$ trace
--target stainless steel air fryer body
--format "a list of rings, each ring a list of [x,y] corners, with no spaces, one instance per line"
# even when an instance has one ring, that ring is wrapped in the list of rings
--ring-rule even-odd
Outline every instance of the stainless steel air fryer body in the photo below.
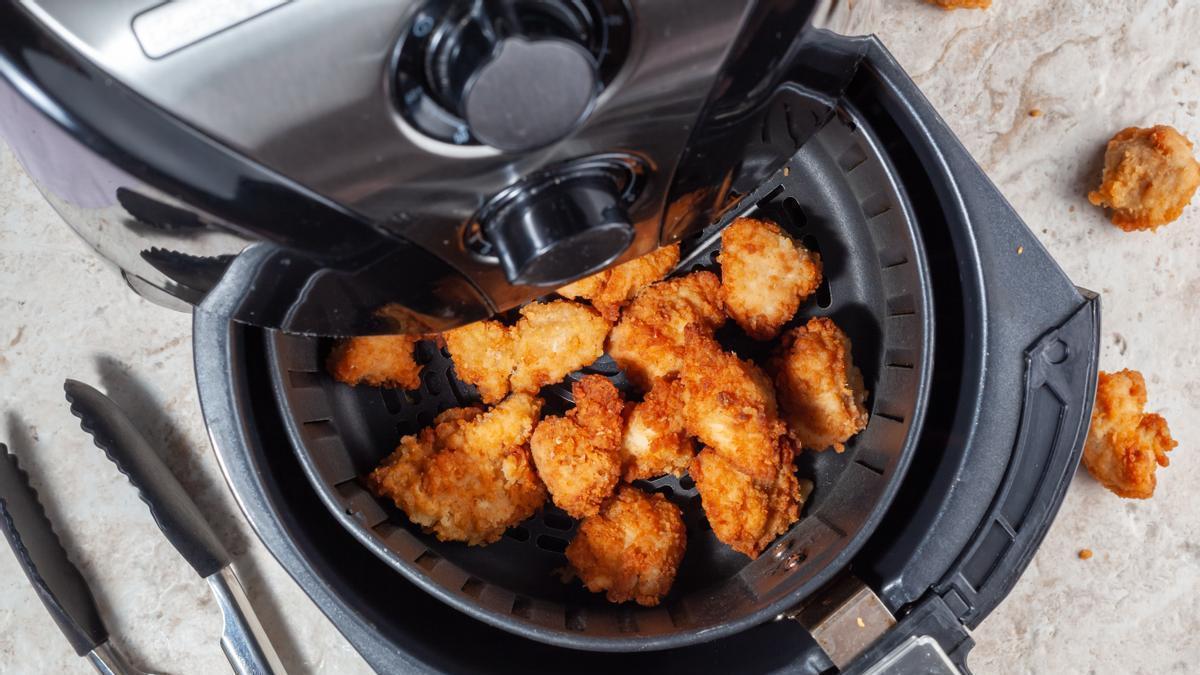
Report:
[[[754,155],[752,135],[777,84],[805,66],[802,34],[839,16],[840,3],[827,0],[680,3],[655,0],[294,1],[272,0],[220,4],[142,0],[17,0],[0,8],[0,128],[54,206],[97,251],[117,264],[135,290],[166,302],[210,303],[253,325],[321,335],[441,329],[477,319],[543,294],[553,286],[683,237],[737,200],[737,186],[769,174],[794,148]]]

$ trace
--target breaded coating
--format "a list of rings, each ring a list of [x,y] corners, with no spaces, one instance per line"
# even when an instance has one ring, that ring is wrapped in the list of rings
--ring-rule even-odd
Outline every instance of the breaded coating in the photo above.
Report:
[[[416,363],[413,352],[415,344],[423,338],[417,335],[385,335],[356,337],[338,341],[327,359],[327,369],[336,380],[351,385],[365,384],[371,386],[411,390],[420,387],[420,376],[423,366]]]
[[[664,278],[678,263],[680,255],[678,243],[661,248],[630,261],[587,277],[559,289],[559,294],[569,298],[586,298],[609,322],[615,322],[620,314],[620,310],[641,290],[650,284]]]
[[[509,394],[509,379],[515,362],[512,330],[497,321],[485,320],[463,326],[444,333],[444,339],[453,361],[455,374],[462,381],[473,385],[477,388],[484,403],[494,404]]]
[[[867,426],[868,414],[864,404],[867,395],[860,370],[852,362],[850,340],[829,318],[815,317],[802,327],[794,328],[784,335],[771,364],[783,419],[793,440],[801,447],[820,451],[831,447],[837,452],[843,452],[845,442]]]
[[[790,443],[783,439],[778,446],[779,453],[774,480],[764,484],[751,478],[720,453],[711,448],[705,448],[696,456],[690,468],[690,474],[696,485],[706,517],[719,540],[753,559],[777,537],[787,531],[798,518],[805,496],[795,475],[794,452]]]
[[[721,298],[721,282],[714,273],[701,271],[653,284],[641,292],[625,310],[620,321],[609,336],[608,353],[632,381],[644,390],[649,391],[657,380],[677,375],[684,364],[685,331],[689,325],[710,334],[722,325],[726,319]]]
[[[515,365],[510,382],[513,391],[535,393],[543,386],[561,381],[568,374],[594,362],[603,354],[605,344],[611,325],[594,309],[575,302],[562,300],[545,303],[529,304],[520,309],[521,318],[513,328]]]
[[[684,474],[695,453],[693,443],[685,430],[683,410],[683,383],[676,378],[657,382],[641,403],[628,405],[625,416],[626,423],[621,445],[622,479],[629,482],[639,479],[646,479],[669,473],[679,476]]]
[[[537,393],[543,386],[561,381],[567,374],[592,363],[602,355],[610,325],[596,310],[575,302],[562,300],[526,305],[520,309],[521,319],[511,328],[492,320],[478,322],[449,331],[444,335],[458,378],[477,387],[484,403],[496,403],[510,392]]]
[[[723,350],[713,338],[690,329],[686,338],[687,366],[681,373],[684,390],[684,418],[687,431],[756,481],[768,484],[775,480],[779,459],[778,443],[786,430],[777,413],[774,389],[768,376],[757,366]]]
[[[1157,414],[1144,412],[1147,394],[1143,377],[1139,371],[1124,370],[1114,373],[1100,372],[1091,423],[1083,454],[1083,463],[1091,474],[1109,490],[1124,498],[1146,499],[1152,497],[1155,491],[1157,466],[1169,466],[1167,453],[1178,444],[1171,437],[1166,420]]]
[[[403,437],[395,451],[367,476],[366,483],[377,495],[389,497],[412,520],[444,541],[461,541],[471,545],[484,545],[498,540],[506,529],[532,516],[546,500],[546,490],[534,469],[528,442],[541,408],[542,400],[526,394],[513,394],[490,410],[474,407],[447,410],[434,419],[434,423],[417,434]]]
[[[1126,128],[1115,135],[1107,144],[1102,182],[1099,188],[1087,196],[1092,204],[1112,209],[1111,222],[1126,231],[1151,230],[1176,220],[1190,201],[1200,184],[1200,164],[1193,155],[1193,144],[1172,127],[1160,125],[1150,128]]]
[[[990,7],[992,0],[926,0],[929,2],[945,10],[964,9],[986,9]]]
[[[563,417],[545,417],[535,428],[531,441],[531,451],[538,474],[547,487],[555,504],[574,518],[584,518],[598,513],[602,502],[610,496],[619,479],[621,464],[619,448],[623,425],[622,414],[624,403],[617,389],[602,375],[588,375],[572,385],[576,405]]]
[[[583,520],[576,536],[566,549],[566,555],[572,571],[591,592],[605,592],[608,600],[617,604],[632,600],[643,606],[655,606],[670,590],[686,548],[686,530],[680,510],[661,494],[648,494],[624,484],[612,498],[605,503],[598,514]]]
[[[775,223],[753,218],[743,217],[735,220],[722,232],[720,253],[717,260],[721,267],[721,281],[726,313],[751,337],[758,340],[770,340],[777,336],[782,326],[792,318],[800,306],[821,285],[822,267],[820,257],[789,237]]]

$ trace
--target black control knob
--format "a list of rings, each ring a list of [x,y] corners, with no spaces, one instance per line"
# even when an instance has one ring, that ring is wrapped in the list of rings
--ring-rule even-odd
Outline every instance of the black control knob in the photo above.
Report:
[[[483,221],[482,228],[511,283],[541,286],[557,286],[598,270],[615,260],[630,244],[633,238],[633,229],[622,203],[617,182],[607,176],[595,174],[546,183],[541,187],[506,197]]]
[[[429,67],[439,100],[465,120],[472,136],[484,143],[508,152],[522,152],[544,146],[567,135],[588,115],[599,91],[597,64],[589,51],[575,41],[553,37],[532,37],[524,35],[516,17],[494,21],[487,12],[485,3],[479,3],[471,13],[446,29],[443,37],[431,54]]]

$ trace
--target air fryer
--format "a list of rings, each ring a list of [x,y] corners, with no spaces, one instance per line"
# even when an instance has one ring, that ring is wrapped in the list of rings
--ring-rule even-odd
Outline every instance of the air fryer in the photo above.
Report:
[[[1071,284],[878,41],[829,33],[845,10],[839,3],[570,1],[309,3],[275,0],[195,14],[203,3],[23,1],[0,7],[0,125],[55,209],[144,296],[195,312],[196,369],[205,419],[230,485],[264,543],[372,665],[383,671],[686,670],[844,672],[966,672],[971,630],[1008,593],[1049,527],[1079,459],[1096,378],[1098,300]],[[672,242],[681,242],[684,269],[711,267],[723,225],[749,212],[764,214],[824,255],[828,280],[799,316],[831,316],[849,332],[870,391],[871,423],[842,453],[804,453],[797,470],[816,485],[800,521],[753,562],[727,550],[705,529],[694,488],[685,478],[644,482],[684,508],[690,548],[675,588],[658,609],[615,606],[552,577],[576,524],[551,507],[485,549],[437,543],[358,481],[396,442],[445,408],[474,400],[434,343],[422,342],[423,386],[414,392],[349,389],[322,372],[331,335],[437,331],[508,310],[566,282]],[[551,408],[569,406],[568,386],[543,391]],[[623,382],[611,360],[587,368]],[[753,349],[727,336],[727,345],[753,358]]]

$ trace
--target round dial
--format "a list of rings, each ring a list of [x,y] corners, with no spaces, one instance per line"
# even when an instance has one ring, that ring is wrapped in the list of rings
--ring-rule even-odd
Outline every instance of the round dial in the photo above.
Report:
[[[623,0],[579,0],[552,2],[545,0],[478,0],[469,3],[432,0],[418,11],[400,43],[394,76],[399,110],[412,125],[430,137],[460,145],[484,144],[515,153],[532,150],[564,137],[586,118],[601,90],[615,75],[626,55],[629,39],[629,14]]]

